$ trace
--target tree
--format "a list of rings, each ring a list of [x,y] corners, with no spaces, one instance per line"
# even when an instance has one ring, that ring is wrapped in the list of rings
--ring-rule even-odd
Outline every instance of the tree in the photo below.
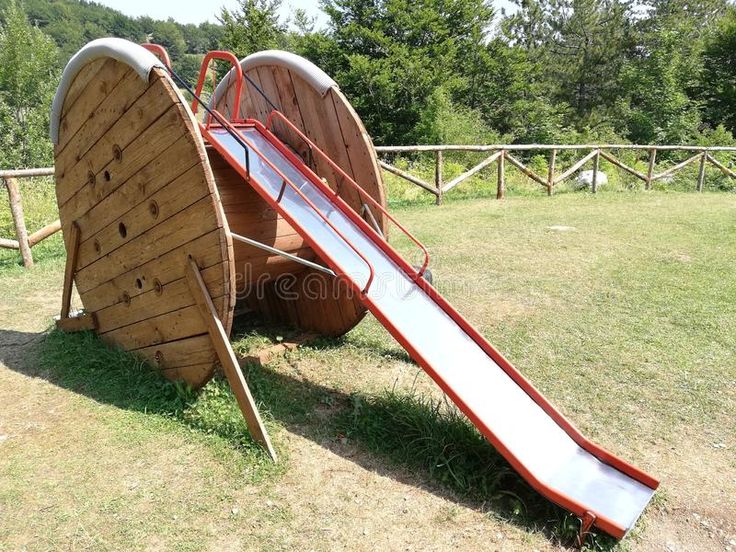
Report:
[[[280,21],[277,13],[282,0],[240,0],[238,8],[232,11],[223,8],[218,19],[223,26],[222,44],[224,48],[233,52],[240,58],[252,53],[263,50],[277,48],[285,44],[286,36],[286,27]]]
[[[707,39],[704,50],[703,74],[700,83],[700,96],[705,106],[705,117],[712,127],[716,127],[721,124],[731,131],[736,133],[736,9],[730,9],[720,22],[712,35]]]
[[[3,22],[0,26],[0,129],[0,165],[4,168],[17,168],[45,166],[53,162],[52,150],[48,137],[50,104],[58,81],[57,60],[57,49],[52,39],[30,24],[26,15],[19,5],[12,0],[1,14]]]

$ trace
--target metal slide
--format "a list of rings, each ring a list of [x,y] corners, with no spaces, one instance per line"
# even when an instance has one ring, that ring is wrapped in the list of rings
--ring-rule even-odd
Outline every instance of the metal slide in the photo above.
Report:
[[[653,495],[658,483],[655,479],[589,442],[558,412],[481,336],[368,225],[326,187],[304,164],[259,122],[237,126],[238,140],[223,126],[202,127],[205,137],[252,186],[301,234],[330,268],[348,279],[358,293],[364,290],[363,301],[372,312],[525,479],[544,496],[582,518],[584,527],[595,526],[617,538],[622,538],[634,524]]]

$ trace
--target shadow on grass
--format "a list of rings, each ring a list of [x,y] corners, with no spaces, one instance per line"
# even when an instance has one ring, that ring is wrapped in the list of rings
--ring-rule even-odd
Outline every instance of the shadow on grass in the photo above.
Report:
[[[391,390],[379,395],[357,394],[349,395],[321,385],[258,366],[245,366],[246,378],[270,428],[282,427],[320,444],[367,469],[410,485],[420,486],[434,493],[532,531],[542,532],[551,541],[565,545],[573,544],[579,525],[578,520],[531,489],[456,409],[442,402],[436,402],[410,393]],[[124,351],[107,347],[92,333],[64,334],[54,330],[46,336],[2,330],[0,334],[0,360],[11,369],[45,379],[57,385],[119,408],[172,418],[195,430],[220,437],[244,454],[246,462],[264,474],[269,469],[266,455],[249,440],[243,419],[226,381],[217,377],[196,394],[183,385],[163,380],[143,362]],[[603,535],[594,535],[593,549],[610,549],[616,543]],[[33,352],[27,344],[39,343]],[[18,355],[17,346],[26,352]]]

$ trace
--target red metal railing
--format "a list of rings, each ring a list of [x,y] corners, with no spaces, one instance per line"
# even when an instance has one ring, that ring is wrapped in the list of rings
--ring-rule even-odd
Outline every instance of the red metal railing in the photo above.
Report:
[[[166,67],[170,70],[172,66],[170,58],[166,49],[162,46],[158,44],[148,43],[142,43],[141,46],[152,53],[162,61]]]
[[[381,211],[393,224],[421,249],[425,257],[424,263],[417,274],[418,278],[422,276],[428,267],[430,259],[429,253],[426,247],[402,225],[377,201],[369,194],[351,177],[324,152],[315,144],[295,125],[280,111],[273,110],[266,119],[266,127],[272,131],[273,125],[272,126],[273,118],[277,117],[293,131],[309,146],[312,151],[316,151],[330,166],[337,173],[346,181],[357,190],[361,200],[365,198],[375,207]],[[330,190],[336,197],[340,194],[335,190]]]
[[[283,195],[286,185],[289,185],[306,204],[334,231],[336,235],[352,249],[367,266],[369,270],[369,276],[362,291],[363,294],[367,294],[375,276],[375,270],[373,264],[358,249],[296,185],[277,167],[249,140],[241,133],[220,113],[216,110],[213,110],[223,127],[231,133],[236,133],[249,149],[255,153],[272,170],[277,174],[282,181],[282,188],[276,201],[279,203]],[[204,131],[209,134],[208,128],[200,124]],[[343,272],[342,276],[350,277]]]
[[[209,64],[213,59],[218,59],[230,62],[233,66],[235,73],[235,85],[234,104],[231,110],[232,114],[230,121],[235,122],[243,122],[239,115],[243,76],[240,64],[236,56],[230,52],[224,51],[211,51],[203,59],[195,92],[195,97],[192,101],[192,112],[196,115],[199,103],[201,103],[201,94],[206,77]],[[211,125],[211,117],[207,117],[207,126]],[[217,84],[216,79],[214,80],[215,89]],[[226,119],[219,114],[224,120]]]

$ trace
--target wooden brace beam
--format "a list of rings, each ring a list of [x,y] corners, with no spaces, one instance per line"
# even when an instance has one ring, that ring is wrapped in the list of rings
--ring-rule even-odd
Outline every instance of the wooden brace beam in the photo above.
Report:
[[[221,365],[235,396],[252,438],[266,449],[273,461],[277,460],[276,454],[249,389],[227,336],[197,265],[191,257],[187,262],[186,276],[189,287],[195,299],[206,325],[215,350]]]
[[[95,316],[91,313],[81,313],[70,317],[70,312],[71,300],[78,256],[79,244],[81,243],[79,225],[75,222],[71,224],[69,240],[70,246],[66,261],[64,280],[62,295],[62,303],[60,316],[56,323],[56,327],[65,332],[74,332],[88,330],[93,330],[97,328],[97,322]]]

